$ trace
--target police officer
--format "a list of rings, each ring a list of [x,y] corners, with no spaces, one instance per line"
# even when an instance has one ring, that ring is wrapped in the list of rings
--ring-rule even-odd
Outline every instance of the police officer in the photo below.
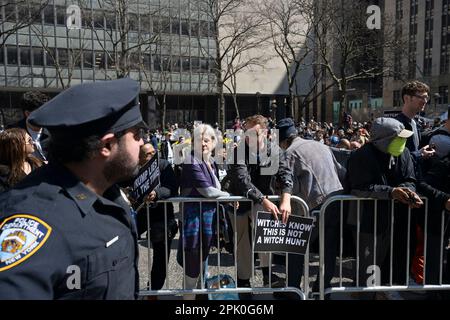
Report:
[[[123,79],[77,85],[64,91],[32,113],[29,118],[30,124],[49,129],[51,136],[49,151],[50,163],[31,174],[12,190],[0,196],[0,299],[133,299],[137,298],[138,282],[137,260],[138,256],[136,228],[131,218],[130,209],[122,197],[117,183],[133,178],[137,174],[140,147],[143,143],[143,123],[138,103],[139,85],[135,80]]]

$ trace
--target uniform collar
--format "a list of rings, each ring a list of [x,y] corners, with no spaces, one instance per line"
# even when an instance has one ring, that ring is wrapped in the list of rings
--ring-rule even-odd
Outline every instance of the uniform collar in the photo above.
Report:
[[[52,164],[56,172],[55,176],[57,176],[58,184],[76,204],[84,216],[88,214],[96,201],[100,201],[103,205],[116,205],[112,202],[98,195],[91,190],[72,173],[69,169],[64,166],[60,164]]]

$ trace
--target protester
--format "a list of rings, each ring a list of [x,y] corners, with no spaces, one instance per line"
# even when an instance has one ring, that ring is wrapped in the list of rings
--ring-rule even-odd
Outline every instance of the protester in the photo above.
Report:
[[[208,257],[213,235],[214,218],[217,213],[217,207],[215,203],[208,203],[204,202],[200,207],[200,203],[186,203],[184,207],[181,237],[178,251],[177,260],[180,265],[184,266],[185,280],[185,289],[192,289],[196,287],[201,270],[205,270],[206,262]],[[228,192],[221,191],[217,167],[211,155],[217,143],[217,138],[214,130],[210,125],[202,124],[195,128],[194,133],[194,149],[189,159],[183,163],[181,182],[181,195],[184,197],[196,197],[213,198],[230,196]],[[184,299],[193,299],[194,295],[185,295]]]
[[[40,160],[32,155],[35,151],[34,144],[32,139],[25,130],[18,128],[14,128],[12,129],[8,129],[0,133],[0,193],[7,191],[15,185],[26,176],[43,164]]]
[[[381,271],[381,279],[384,284],[388,283],[390,270],[393,272],[393,278],[394,284],[405,285],[405,275],[410,271],[406,266],[406,244],[409,240],[411,253],[414,251],[414,239],[407,240],[408,233],[407,224],[408,216],[405,205],[416,209],[424,204],[416,192],[416,179],[412,159],[408,150],[405,146],[408,138],[413,135],[412,131],[406,130],[402,123],[392,118],[379,118],[374,121],[371,134],[371,142],[352,153],[348,162],[347,175],[348,183],[351,193],[360,197],[384,200],[393,199],[404,205],[395,205],[394,231],[393,266],[392,270],[390,269],[388,255],[390,247],[390,240],[391,201],[379,201],[376,211],[373,202],[365,202],[361,204],[360,226],[360,232],[358,236],[355,229],[355,240],[359,238],[359,254],[360,260],[359,271],[359,281],[360,285],[366,284],[370,273],[369,267],[373,265],[375,260]],[[358,216],[355,208],[349,212],[349,224],[356,226]],[[374,250],[374,222],[376,216],[376,223],[376,254]]]
[[[158,165],[160,174],[159,177],[160,184],[156,189],[151,191],[145,200],[149,207],[149,216],[147,217],[147,210],[146,206],[142,206],[137,212],[137,222],[138,236],[148,231],[148,223],[147,218],[150,219],[150,233],[146,235],[151,240],[153,251],[153,258],[151,274],[151,290],[159,290],[163,287],[166,277],[172,240],[176,235],[178,226],[174,216],[173,203],[164,204],[162,203],[156,204],[156,201],[178,196],[178,186],[174,171],[168,161],[164,159],[159,159]],[[156,151],[150,142],[141,146],[139,157],[139,165],[143,166],[154,157],[156,156]]]

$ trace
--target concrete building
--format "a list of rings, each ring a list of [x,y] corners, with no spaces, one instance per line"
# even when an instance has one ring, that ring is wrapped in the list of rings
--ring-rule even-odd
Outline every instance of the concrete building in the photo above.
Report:
[[[216,31],[210,18],[201,7],[202,0],[36,0],[29,1],[21,0],[11,1],[1,0],[3,4],[0,10],[1,23],[0,44],[0,123],[8,124],[21,117],[20,98],[24,91],[35,89],[54,95],[65,88],[79,83],[117,78],[126,75],[141,82],[141,103],[144,116],[151,126],[155,127],[159,123],[164,101],[167,107],[166,122],[183,122],[197,120],[213,123],[217,121],[217,90],[214,64]],[[287,92],[284,67],[268,49],[269,58],[262,69],[243,70],[238,79],[239,87],[238,101],[242,117],[258,112],[267,115],[271,113],[274,99],[280,105],[284,103]],[[74,4],[80,7],[81,29],[67,29],[67,19],[74,14],[66,8]],[[227,121],[233,121],[235,114],[232,99],[227,96]],[[120,10],[119,5],[126,6],[127,14]],[[14,29],[21,22],[23,27]],[[15,30],[9,33],[3,31],[9,29]],[[32,23],[24,23],[28,18]],[[70,23],[78,22],[71,18]]]
[[[396,68],[394,77],[385,79],[383,86],[384,109],[397,109],[402,106],[401,89],[406,80],[418,79],[430,85],[431,91],[431,100],[426,111],[429,117],[433,117],[447,110],[449,102],[450,72],[450,0],[397,0],[393,1],[386,1],[386,12],[391,14],[395,18],[397,35],[405,39],[406,47],[403,53],[399,51],[394,57]],[[388,54],[384,59],[393,59]]]

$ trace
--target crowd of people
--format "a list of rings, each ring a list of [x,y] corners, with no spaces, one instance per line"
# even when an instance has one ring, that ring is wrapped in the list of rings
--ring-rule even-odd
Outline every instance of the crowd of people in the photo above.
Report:
[[[148,235],[154,249],[150,288],[157,291],[164,286],[171,243],[178,231],[180,235],[177,261],[184,269],[184,288],[193,289],[199,285],[200,272],[207,269],[208,256],[217,231],[215,220],[220,215],[227,215],[232,229],[237,232],[237,287],[250,287],[253,262],[251,233],[257,212],[262,210],[285,222],[299,209],[291,206],[291,195],[302,197],[312,212],[318,211],[329,197],[345,194],[382,200],[376,209],[368,202],[363,205],[358,235],[356,207],[346,207],[346,219],[355,240],[359,238],[359,284],[366,283],[370,275],[365,272],[376,261],[381,271],[381,283],[388,284],[392,262],[393,283],[404,286],[408,273],[415,283],[421,284],[425,272],[427,284],[438,284],[441,232],[441,211],[450,209],[450,120],[430,124],[416,120],[429,100],[430,88],[417,80],[407,83],[402,90],[403,108],[396,118],[375,118],[363,123],[354,122],[347,113],[341,126],[309,120],[296,123],[289,117],[278,121],[258,115],[236,120],[231,128],[222,133],[216,124],[191,123],[184,125],[173,124],[165,131],[146,127],[138,110],[136,83],[128,78],[97,84],[76,86],[51,99],[37,93],[23,95],[24,121],[0,133],[0,237],[2,257],[0,265],[0,284],[9,288],[0,292],[0,298],[134,298],[137,291],[137,238]],[[149,222],[146,209],[128,193],[136,172],[155,156],[159,159],[160,185],[146,196],[145,202],[149,204]],[[331,286],[339,241],[339,217],[337,204],[328,207],[325,229],[325,287]],[[216,198],[240,195],[253,201],[253,206],[246,202],[218,206],[214,203],[186,203],[182,208],[182,220],[176,221],[172,204],[157,203],[172,197]],[[304,256],[290,254],[286,268],[289,273],[288,286],[301,287]],[[268,254],[259,254],[259,264],[265,286],[285,286],[284,278],[270,272]],[[78,265],[86,274],[78,291],[65,287],[69,275],[65,271],[69,265]],[[25,252],[21,249],[26,242],[21,236],[30,233],[18,218],[30,220],[29,225],[37,226],[43,236],[30,243],[38,249]],[[412,208],[414,213],[408,231],[407,215],[403,211]],[[418,267],[417,260],[424,259],[424,248],[431,262]],[[422,196],[429,198],[427,223]],[[47,270],[43,259],[59,261]],[[450,263],[445,266],[444,279],[450,280]],[[85,244],[91,236],[104,245]],[[280,202],[269,201],[268,195],[280,195]],[[77,226],[85,239],[71,234]],[[61,209],[72,225],[57,216]],[[65,252],[59,257],[54,256],[54,246]],[[93,222],[85,222],[86,213],[92,214]],[[317,227],[310,241],[317,242]],[[395,221],[385,212],[395,211]],[[83,219],[73,216],[75,212],[82,212]],[[365,294],[360,297],[373,299],[374,295]],[[373,245],[375,224],[377,245]],[[184,295],[185,299],[193,299],[195,295]],[[103,102],[101,108],[93,97]],[[428,235],[425,246],[423,232]],[[390,249],[394,259],[388,260]],[[405,250],[407,242],[411,247],[410,251]],[[318,278],[313,287],[317,292]],[[69,240],[74,242],[62,247]]]

